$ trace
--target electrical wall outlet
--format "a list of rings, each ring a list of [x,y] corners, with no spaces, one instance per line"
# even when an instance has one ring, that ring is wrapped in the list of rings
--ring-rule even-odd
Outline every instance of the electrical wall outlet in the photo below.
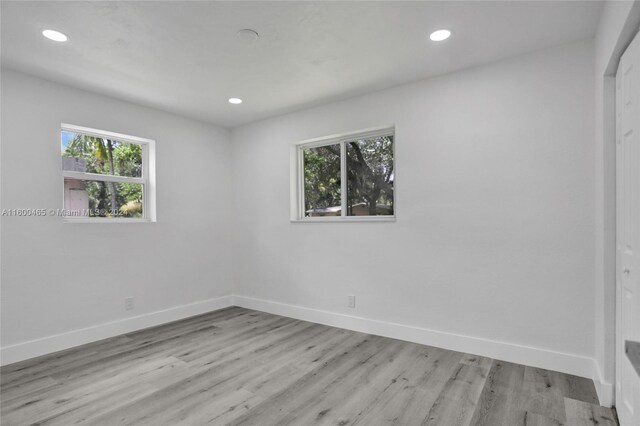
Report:
[[[134,308],[134,298],[132,297],[128,297],[126,298],[125,299],[125,310],[133,310]]]
[[[351,308],[355,308],[355,302],[356,304],[355,295],[349,295],[347,298],[347,307]]]

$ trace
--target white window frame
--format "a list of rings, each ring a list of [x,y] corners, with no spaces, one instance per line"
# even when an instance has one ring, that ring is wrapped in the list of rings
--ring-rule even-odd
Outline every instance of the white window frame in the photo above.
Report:
[[[396,191],[396,146],[395,125],[368,129],[297,142],[291,145],[290,156],[291,169],[290,182],[290,218],[291,222],[303,223],[326,222],[385,222],[396,221]],[[393,200],[394,214],[381,216],[347,216],[346,206],[347,202],[346,151],[346,144],[357,139],[363,139],[393,135],[393,163],[394,171]],[[331,216],[305,217],[304,170],[304,159],[303,150],[307,148],[314,148],[340,144],[341,178],[341,216]]]
[[[134,183],[143,185],[143,218],[111,218],[76,216],[63,216],[63,221],[69,223],[131,223],[156,222],[156,212],[155,153],[155,144],[154,140],[91,128],[62,123],[60,131],[64,131],[107,139],[111,139],[123,142],[141,145],[142,149],[142,176],[139,178],[62,170],[63,194],[62,204],[64,210],[64,178],[120,183]]]

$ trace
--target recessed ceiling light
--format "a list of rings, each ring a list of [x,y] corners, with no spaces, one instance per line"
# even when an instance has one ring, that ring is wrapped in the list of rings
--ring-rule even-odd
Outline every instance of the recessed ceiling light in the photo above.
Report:
[[[451,33],[449,30],[445,29],[441,29],[436,31],[435,31],[430,34],[430,39],[433,41],[441,41],[445,40],[450,37]]]
[[[229,98],[228,101],[229,103],[234,104],[240,104],[242,103],[242,99],[238,98]]]
[[[241,29],[236,34],[238,39],[243,42],[249,44],[254,42],[259,38],[259,34],[254,30],[250,29]]]
[[[60,42],[64,42],[68,40],[68,37],[64,34],[58,31],[49,29],[47,29],[42,31],[42,35],[47,38],[53,41]]]

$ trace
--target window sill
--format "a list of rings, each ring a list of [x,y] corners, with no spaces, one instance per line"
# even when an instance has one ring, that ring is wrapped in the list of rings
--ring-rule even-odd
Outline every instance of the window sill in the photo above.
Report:
[[[369,222],[396,222],[396,216],[373,216],[369,217],[365,216],[355,216],[339,217],[319,217],[311,218],[291,219],[290,222],[293,223],[351,223],[356,222],[360,223]]]
[[[129,219],[107,218],[67,218],[63,218],[63,223],[98,223],[102,224],[111,223],[120,223],[118,224],[127,223],[149,223],[156,222],[149,219]]]

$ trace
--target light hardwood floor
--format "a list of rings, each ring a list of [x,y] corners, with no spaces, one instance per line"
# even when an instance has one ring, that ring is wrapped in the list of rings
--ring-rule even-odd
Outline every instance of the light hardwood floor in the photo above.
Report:
[[[259,425],[387,425],[603,425],[617,425],[613,411],[599,406],[593,383],[587,379],[462,353],[310,323],[255,311],[233,307],[3,367],[0,371],[1,425],[65,425],[81,424],[104,425],[202,425],[206,424]]]

